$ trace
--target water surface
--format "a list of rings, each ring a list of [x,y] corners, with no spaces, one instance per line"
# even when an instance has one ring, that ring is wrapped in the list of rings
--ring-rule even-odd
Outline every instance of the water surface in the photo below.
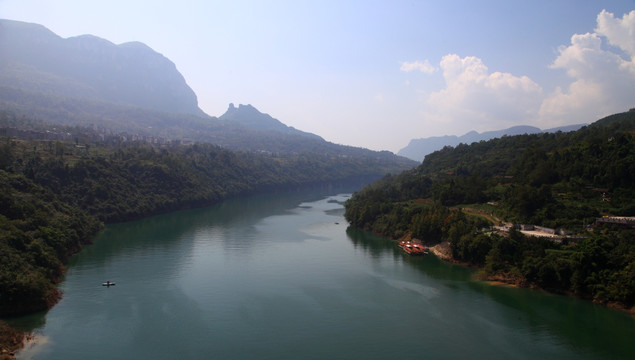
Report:
[[[438,260],[435,256],[411,257],[399,251],[392,241],[349,228],[344,219],[342,203],[349,195],[328,195],[324,192],[295,192],[231,200],[208,208],[174,213],[109,227],[89,246],[71,260],[65,281],[61,285],[65,297],[49,312],[12,320],[15,325],[34,328],[41,342],[20,354],[20,359],[430,359],[635,359],[635,321],[632,316],[576,299],[527,290],[496,286],[471,280],[471,270]],[[118,284],[109,288],[100,286],[107,279]]]

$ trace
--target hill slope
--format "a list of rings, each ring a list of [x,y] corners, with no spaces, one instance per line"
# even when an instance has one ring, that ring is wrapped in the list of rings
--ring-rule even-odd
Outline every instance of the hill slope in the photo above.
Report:
[[[410,237],[421,239],[430,244],[448,242],[453,259],[482,267],[485,278],[511,282],[523,286],[536,286],[555,292],[570,293],[602,303],[615,304],[634,312],[635,298],[635,232],[633,228],[635,209],[635,110],[602,119],[575,132],[511,136],[452,148],[448,147],[428,155],[419,167],[396,176],[389,176],[357,192],[346,204],[346,218],[354,226],[395,238]],[[540,237],[527,237],[512,228],[509,232],[480,229],[493,225],[492,221],[546,226],[555,229],[564,228],[576,238],[565,238],[560,242]],[[614,227],[606,226],[603,216],[627,216],[632,220],[617,217]],[[596,222],[594,227],[584,226]]]
[[[460,144],[470,144],[481,141],[485,141],[506,136],[510,136],[526,134],[534,134],[546,132],[556,132],[560,131],[565,132],[574,131],[584,126],[581,124],[567,126],[544,130],[530,126],[517,126],[506,129],[481,133],[475,131],[471,131],[461,136],[448,135],[439,137],[432,137],[416,139],[412,139],[407,146],[399,151],[398,155],[404,156],[417,161],[423,161],[425,156],[446,146],[456,146]]]
[[[101,223],[125,221],[181,209],[205,206],[231,197],[314,186],[329,186],[342,184],[360,186],[399,168],[391,158],[385,159],[339,156],[315,153],[295,154],[268,154],[234,151],[209,144],[182,145],[172,142],[157,143],[140,140],[129,141],[126,134],[101,134],[92,129],[76,127],[50,128],[32,119],[16,118],[0,111],[0,260],[0,317],[43,310],[59,300],[59,292],[53,285],[62,279],[64,261],[88,242]],[[30,128],[1,127],[4,124],[29,124]]]

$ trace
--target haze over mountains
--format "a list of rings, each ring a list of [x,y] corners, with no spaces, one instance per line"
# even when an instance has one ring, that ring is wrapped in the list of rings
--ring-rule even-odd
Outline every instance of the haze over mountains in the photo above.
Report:
[[[40,25],[8,20],[0,20],[0,68],[0,85],[18,88],[24,91],[60,96],[96,100],[140,107],[160,111],[191,114],[203,116],[204,112],[198,106],[197,97],[171,61],[142,43],[132,42],[116,45],[106,40],[90,35],[86,35],[64,39]]]
[[[399,155],[418,161],[423,161],[425,156],[446,146],[450,146],[454,147],[462,143],[468,145],[475,142],[485,141],[496,138],[507,136],[542,133],[551,133],[560,131],[565,132],[574,131],[585,125],[583,124],[577,124],[544,130],[531,126],[516,126],[506,129],[479,133],[475,131],[471,131],[461,136],[457,136],[451,135],[416,139],[412,139],[409,144],[398,152]]]
[[[309,152],[351,156],[395,158],[390,152],[378,152],[330,143],[319,136],[290,127],[269,115],[262,113],[251,105],[238,105],[230,104],[226,112],[217,118],[206,114],[199,108],[196,95],[171,61],[142,43],[130,42],[118,45],[91,35],[85,35],[63,39],[41,25],[0,19],[0,106],[5,110],[13,111],[51,123],[86,126],[112,131],[191,142],[209,142],[231,149],[239,150],[292,153]],[[444,147],[487,140],[501,136],[543,132],[536,127],[519,126],[503,130],[480,133],[473,131],[461,136],[449,136],[414,139],[397,154],[419,162],[428,154]],[[581,125],[544,131],[568,131],[578,129]]]
[[[286,125],[267,114],[259,112],[256,108],[249,104],[247,105],[240,104],[237,108],[231,102],[228,109],[224,114],[219,117],[219,120],[238,124],[254,130],[265,131],[273,131],[287,134],[304,136],[318,140],[323,140],[320,136],[310,133],[301,131]]]
[[[380,159],[397,163],[404,168],[414,167],[415,163],[386,151],[381,152],[330,143],[319,136],[290,127],[250,105],[230,105],[226,113],[217,118],[206,114],[199,108],[196,95],[171,61],[142,43],[133,42],[116,45],[106,40],[90,35],[86,35],[64,39],[40,25],[0,19],[0,109],[13,112],[54,124],[87,126],[91,128],[187,142],[209,142],[229,149],[276,153],[312,153]]]

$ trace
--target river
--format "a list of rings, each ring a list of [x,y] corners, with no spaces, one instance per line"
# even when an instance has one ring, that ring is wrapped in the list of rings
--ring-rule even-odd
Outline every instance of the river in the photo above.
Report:
[[[19,359],[480,359],[635,359],[635,317],[581,300],[531,290],[492,285],[471,279],[473,270],[444,262],[431,255],[413,258],[398,250],[393,241],[349,228],[343,217],[343,203],[349,195],[322,190],[273,194],[230,200],[208,208],[178,212],[127,223],[110,225],[90,245],[71,259],[65,280],[60,286],[65,296],[51,311],[10,320],[12,325],[33,330],[38,339],[19,354]],[[107,280],[116,282],[116,286],[100,286]]]

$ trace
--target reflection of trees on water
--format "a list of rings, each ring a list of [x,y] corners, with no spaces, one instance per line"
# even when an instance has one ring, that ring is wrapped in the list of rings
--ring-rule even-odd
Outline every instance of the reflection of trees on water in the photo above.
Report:
[[[262,219],[270,216],[281,215],[297,207],[304,202],[313,202],[332,194],[352,192],[355,188],[345,185],[324,185],[250,196],[227,200],[205,208],[179,211],[155,216],[130,222],[108,225],[105,230],[96,237],[94,245],[85,247],[79,257],[89,256],[91,260],[101,263],[119,253],[130,243],[134,242],[134,246],[142,250],[147,250],[177,242],[201,228],[234,228],[239,225],[245,228],[252,226]],[[70,260],[71,265],[77,262],[78,256]]]
[[[354,245],[356,249],[361,249],[368,253],[374,258],[392,251],[395,253],[395,257],[400,254],[396,250],[397,248],[392,240],[363,231],[352,226],[349,226],[346,230],[347,235]]]
[[[432,255],[420,256],[410,256],[402,252],[395,241],[348,226],[346,233],[356,249],[361,249],[372,258],[391,257],[396,261],[405,263],[435,280],[440,280],[444,286],[453,290],[452,294],[465,291],[484,295],[503,307],[497,308],[485,308],[475,309],[475,316],[483,317],[495,322],[504,320],[510,326],[521,329],[527,328],[532,336],[551,337],[567,344],[567,346],[591,357],[595,354],[599,358],[631,358],[635,351],[635,343],[631,341],[635,336],[635,329],[632,325],[632,317],[580,299],[546,293],[529,289],[521,289],[496,285],[486,282],[474,280],[472,276],[476,270],[441,260]],[[615,331],[593,331],[599,324],[611,324],[607,326],[602,325],[601,329],[615,329]],[[443,301],[454,301],[449,298]]]
[[[28,332],[38,329],[43,328],[46,324],[46,315],[49,311],[44,311],[35,313],[24,316],[17,317],[5,319],[2,319],[13,328],[21,331]]]
[[[443,261],[432,255],[416,256],[412,256],[405,253],[398,247],[396,241],[354,228],[355,227],[349,226],[346,231],[348,238],[352,241],[356,248],[360,248],[364,250],[373,257],[390,256],[396,261],[402,262],[406,263],[429,276],[440,280],[463,281],[469,280],[471,272],[470,269]]]

